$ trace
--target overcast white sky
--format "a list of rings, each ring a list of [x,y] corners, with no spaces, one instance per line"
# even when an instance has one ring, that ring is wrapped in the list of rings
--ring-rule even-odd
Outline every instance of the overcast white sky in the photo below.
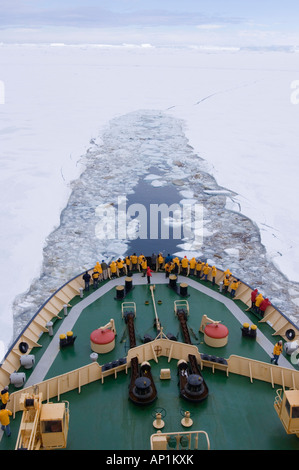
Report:
[[[0,0],[0,42],[22,42],[111,43],[133,42],[142,43],[149,42],[155,45],[179,43],[183,44],[252,45],[299,45],[299,30],[298,26],[299,10],[299,0],[131,0]]]

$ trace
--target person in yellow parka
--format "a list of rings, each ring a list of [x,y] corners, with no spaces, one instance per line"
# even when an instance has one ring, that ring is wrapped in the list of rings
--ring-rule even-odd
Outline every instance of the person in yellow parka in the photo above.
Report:
[[[7,404],[9,400],[9,397],[8,386],[5,386],[3,390],[1,392],[0,398],[2,403],[0,408],[3,409],[5,409]]]
[[[194,275],[195,273],[196,264],[196,260],[194,256],[192,259],[191,257],[190,264],[190,275]]]
[[[171,262],[167,262],[164,267],[165,273],[165,277],[168,278],[170,274],[171,270]]]
[[[196,265],[196,276],[200,278],[201,277],[201,273],[202,269],[205,264],[204,262],[201,262],[201,260],[197,260]]]
[[[228,291],[228,288],[230,284],[230,281],[229,276],[226,276],[223,281],[224,294],[225,293],[229,292]]]
[[[160,252],[158,258],[158,263],[159,267],[158,270],[162,270],[163,268],[164,257],[163,256]]]
[[[99,281],[102,281],[103,279],[103,270],[102,265],[98,262],[97,262],[94,268],[94,271],[97,271],[99,275],[98,277]]]
[[[1,409],[0,412],[0,418],[1,428],[3,432],[4,430],[6,434],[9,438],[11,436],[10,423],[10,418],[8,417],[12,416],[12,412],[8,409]]]
[[[144,255],[141,253],[138,257],[138,269],[141,270],[142,268],[142,262],[144,258]]]
[[[93,289],[95,289],[98,287],[99,279],[99,275],[100,277],[99,271],[95,268],[97,267],[95,267],[92,274],[93,282]]]
[[[209,267],[208,263],[206,263],[203,268],[203,273],[201,277],[202,278],[204,277],[207,282],[207,278],[212,268]]]
[[[234,279],[233,283],[232,281],[230,288],[231,286],[231,291],[230,293],[231,297],[234,297],[237,289],[239,286],[240,285],[240,281],[235,279]]]
[[[143,259],[141,263],[141,269],[142,267],[143,276],[141,277],[145,277],[146,276],[147,266],[147,261],[145,257],[143,257]]]
[[[278,365],[279,356],[281,355],[283,348],[282,343],[282,339],[275,344],[273,351],[273,358],[271,358],[271,363]]]
[[[263,299],[263,295],[261,293],[257,295],[255,302],[254,310],[258,312],[261,302],[262,304]]]
[[[110,267],[111,274],[111,278],[113,278],[117,277],[117,266],[115,261],[112,261],[109,267]]]
[[[188,261],[187,256],[183,256],[185,257],[181,260],[182,271],[182,274],[186,276],[187,274],[189,263],[189,259]]]
[[[224,278],[228,276],[229,280],[230,278],[232,275],[232,274],[228,268],[224,273]]]
[[[125,258],[125,262],[127,270],[128,271],[130,271],[131,265],[131,260],[129,256],[126,256]]]
[[[137,271],[137,268],[138,258],[135,252],[131,257],[132,267],[132,269],[133,271]]]
[[[117,261],[117,267],[119,271],[119,273],[121,276],[125,274],[124,263],[124,262],[120,257]]]
[[[217,270],[215,266],[212,266],[212,284],[215,285],[216,280]]]

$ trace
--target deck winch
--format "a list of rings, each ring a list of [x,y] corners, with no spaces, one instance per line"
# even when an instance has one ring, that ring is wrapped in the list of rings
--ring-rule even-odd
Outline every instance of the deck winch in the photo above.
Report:
[[[152,391],[151,382],[149,378],[145,377],[138,377],[135,381],[135,385],[133,388],[132,392],[135,397],[145,399],[150,397],[152,393]]]
[[[203,378],[200,376],[196,374],[190,374],[187,379],[187,382],[185,386],[185,390],[191,397],[200,395],[204,390],[203,382]]]

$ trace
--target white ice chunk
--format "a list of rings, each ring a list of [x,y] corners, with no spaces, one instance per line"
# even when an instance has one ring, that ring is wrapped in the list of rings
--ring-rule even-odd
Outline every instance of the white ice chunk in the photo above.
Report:
[[[239,249],[235,248],[228,248],[224,250],[228,255],[235,257],[239,257]]]

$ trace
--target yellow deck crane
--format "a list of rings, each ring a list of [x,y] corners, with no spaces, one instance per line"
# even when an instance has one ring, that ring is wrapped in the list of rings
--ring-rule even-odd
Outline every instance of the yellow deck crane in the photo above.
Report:
[[[21,423],[15,448],[17,450],[47,450],[52,449],[65,448],[67,444],[67,439],[69,424],[69,406],[68,402],[54,403],[42,403],[42,393],[35,394],[23,393],[20,399],[20,408],[23,412]]]

